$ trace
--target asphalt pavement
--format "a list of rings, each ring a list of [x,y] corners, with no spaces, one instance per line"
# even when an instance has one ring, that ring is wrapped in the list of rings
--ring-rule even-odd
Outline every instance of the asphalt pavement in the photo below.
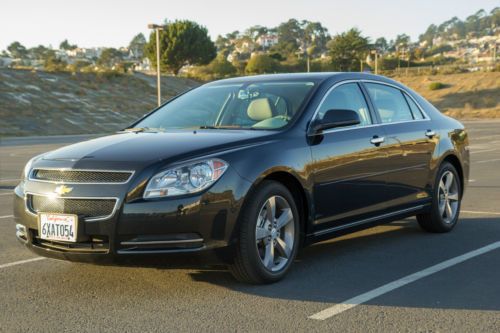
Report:
[[[236,282],[224,268],[204,266],[177,268],[162,264],[148,267],[106,266],[73,263],[37,257],[22,246],[14,237],[15,228],[12,216],[12,191],[28,159],[40,153],[88,138],[83,136],[0,139],[0,332],[169,332],[196,331],[211,332],[268,331],[413,332],[500,332],[500,121],[465,121],[470,134],[472,165],[470,181],[464,199],[459,223],[450,234],[429,234],[420,230],[414,217],[310,246],[302,250],[289,275],[282,281],[273,285],[251,286]]]

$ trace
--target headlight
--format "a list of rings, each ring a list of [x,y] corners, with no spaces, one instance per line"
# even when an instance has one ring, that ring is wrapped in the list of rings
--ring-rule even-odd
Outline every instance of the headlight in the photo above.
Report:
[[[30,159],[25,166],[23,172],[23,179],[28,179],[28,177],[31,171],[33,163],[37,160],[41,158],[44,155],[42,154],[40,155],[38,155]]]
[[[208,187],[219,179],[227,169],[228,165],[226,162],[218,159],[208,159],[184,165],[171,169],[166,170],[153,176],[149,182],[144,193],[144,198],[170,197],[175,196],[200,192]]]

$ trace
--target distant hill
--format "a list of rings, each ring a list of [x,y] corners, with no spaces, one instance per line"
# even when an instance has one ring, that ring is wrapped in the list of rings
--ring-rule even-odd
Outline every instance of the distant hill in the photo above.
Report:
[[[69,73],[63,73],[33,72],[24,70],[0,69],[0,136],[58,135],[70,134],[102,133],[121,129],[156,106],[156,78],[142,74],[126,75],[100,75],[93,73],[80,73],[73,75]],[[171,97],[198,85],[197,81],[173,77],[162,77],[163,99]]]

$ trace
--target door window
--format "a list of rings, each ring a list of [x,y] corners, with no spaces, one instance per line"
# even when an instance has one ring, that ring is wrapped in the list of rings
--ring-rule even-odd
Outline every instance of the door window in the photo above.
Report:
[[[382,123],[388,123],[414,120],[413,116],[409,106],[402,92],[398,89],[390,87],[386,85],[370,83],[366,83],[365,85],[372,100],[381,118]]]
[[[337,87],[328,94],[320,107],[317,118],[322,119],[327,110],[337,109],[350,110],[357,112],[360,118],[360,124],[354,126],[359,126],[371,124],[372,122],[366,102],[358,84],[354,83],[348,83]]]

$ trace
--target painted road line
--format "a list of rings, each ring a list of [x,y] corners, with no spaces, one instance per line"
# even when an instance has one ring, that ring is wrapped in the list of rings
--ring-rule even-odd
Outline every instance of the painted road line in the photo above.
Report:
[[[380,296],[430,275],[458,264],[475,257],[500,248],[500,241],[496,242],[440,263],[394,281],[375,289],[347,300],[310,316],[309,319],[321,320],[325,320],[369,301]]]
[[[0,269],[6,268],[14,266],[38,261],[48,259],[44,257],[38,257],[34,258],[25,260],[18,261],[0,265]]]
[[[0,219],[11,218],[14,216],[12,215],[8,215],[4,216],[0,216]]]
[[[471,154],[482,153],[494,151],[498,150],[495,147],[494,149],[490,149],[480,150],[471,151]]]
[[[482,163],[486,163],[500,161],[500,158],[498,158],[496,159],[485,160],[472,162],[478,164]]]
[[[459,212],[463,213],[472,214],[491,215],[499,215],[500,217],[500,213],[498,212],[494,212],[478,211],[474,211],[462,210]]]

